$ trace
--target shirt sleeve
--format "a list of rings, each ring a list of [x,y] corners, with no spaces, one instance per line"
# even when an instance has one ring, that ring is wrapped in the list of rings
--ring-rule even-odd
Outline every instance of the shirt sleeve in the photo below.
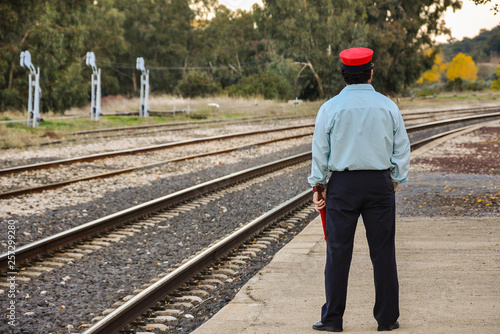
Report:
[[[398,109],[398,113],[396,125],[393,136],[393,153],[391,159],[392,168],[391,171],[391,177],[394,182],[403,183],[408,181],[407,175],[409,170],[410,164],[410,143],[401,113],[400,113]]]
[[[328,163],[330,152],[330,137],[327,122],[327,114],[323,105],[319,111],[316,120],[312,143],[312,159],[311,174],[308,178],[309,183],[313,188],[317,183],[326,184],[326,180],[328,172]]]

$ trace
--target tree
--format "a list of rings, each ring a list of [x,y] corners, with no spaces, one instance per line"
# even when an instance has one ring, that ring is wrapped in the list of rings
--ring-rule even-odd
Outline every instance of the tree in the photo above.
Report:
[[[448,66],[446,73],[446,77],[451,81],[458,79],[473,81],[477,80],[477,74],[478,70],[474,62],[471,57],[466,55],[462,53],[456,55]]]
[[[344,87],[339,73],[340,60],[337,54],[344,48],[355,46],[366,46],[367,27],[362,18],[366,16],[363,2],[343,0],[336,1],[322,0],[264,0],[264,9],[256,9],[256,17],[257,25],[262,34],[271,41],[267,46],[278,55],[296,62],[302,69],[297,80],[302,88],[301,97],[311,99],[334,95]]]
[[[374,50],[375,73],[373,83],[377,90],[384,92],[388,95],[400,92],[415,82],[424,71],[432,67],[434,57],[426,56],[422,50],[433,45],[433,36],[449,31],[441,19],[442,14],[449,8],[457,9],[461,8],[461,2],[456,0],[435,0],[413,1],[391,0],[367,1],[367,23],[369,27],[369,47]]]
[[[243,76],[258,73],[261,68],[261,64],[258,60],[259,56],[259,46],[261,38],[259,32],[254,26],[253,14],[249,12],[239,10],[235,12],[231,11],[224,6],[222,5],[214,7],[215,16],[210,21],[196,22],[196,27],[193,32],[193,42],[190,49],[189,63],[195,66],[207,67],[214,79],[219,81],[223,87],[229,86],[238,82]]]
[[[202,71],[189,71],[186,75],[179,83],[176,89],[176,92],[185,98],[201,96],[202,97],[214,95],[221,92],[221,88],[219,84],[211,79],[206,72]]]
[[[293,98],[293,89],[290,83],[285,78],[274,71],[268,70],[263,71],[263,72],[244,77],[239,83],[231,86],[225,89],[229,96],[237,96],[250,97],[261,96],[266,99],[285,100]]]
[[[491,0],[470,0],[472,1],[477,5],[484,5],[491,2]],[[495,12],[495,16],[500,10],[500,6],[497,2],[497,4],[492,4],[494,5],[490,8]]]
[[[101,68],[101,87],[103,95],[109,95],[124,94],[130,91],[124,88],[129,82],[123,78],[129,73],[122,72],[122,67],[135,68],[134,63],[126,64],[124,58],[126,51],[131,47],[131,43],[125,39],[124,33],[125,31],[124,27],[126,16],[124,12],[120,11],[115,2],[120,2],[113,0],[98,0],[89,5],[85,13],[85,20],[83,24],[86,30],[85,41],[85,53],[91,51],[95,53],[97,67]],[[90,83],[91,68],[82,63],[84,70],[84,81]],[[90,92],[90,86],[87,91]]]
[[[129,45],[120,57],[120,64],[111,64],[111,70],[115,72],[117,77],[123,82],[121,90],[129,95],[136,91],[139,72],[135,69],[136,57],[144,57],[146,68],[150,68],[151,78],[151,90],[164,93],[172,93],[183,74],[182,69],[186,62],[192,32],[191,23],[195,16],[193,10],[189,7],[189,3],[196,3],[201,1],[175,0],[158,0],[154,1],[148,0],[121,0],[116,2],[116,8],[126,16],[123,25],[124,32],[123,36]]]
[[[496,76],[497,78],[495,79],[490,87],[491,89],[500,90],[500,67],[496,67],[497,72]]]
[[[85,27],[82,23],[84,14],[89,2],[82,0],[75,0],[70,2],[62,0],[44,1],[33,0],[20,2],[16,1],[4,2],[0,5],[0,17],[2,17],[0,40],[0,56],[5,61],[0,62],[0,69],[2,80],[0,78],[0,109],[4,110],[8,108],[23,108],[26,104],[28,92],[27,71],[19,66],[20,51],[29,50],[35,67],[40,67],[40,84],[42,92],[41,110],[45,112],[49,110],[61,112],[70,107],[83,105],[87,100],[86,86],[82,81],[82,69],[80,65],[85,55],[84,45],[85,37]]]
[[[431,69],[427,71],[425,71],[417,81],[417,84],[424,84],[441,81],[441,77],[446,71],[448,64],[443,63],[443,56],[442,52],[436,52],[436,50],[430,49],[425,52],[429,57],[432,57],[432,54],[435,54],[434,59],[434,63]]]

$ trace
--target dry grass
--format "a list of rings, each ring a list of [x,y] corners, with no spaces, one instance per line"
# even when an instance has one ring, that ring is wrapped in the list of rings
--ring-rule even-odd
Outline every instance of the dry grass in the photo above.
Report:
[[[455,97],[451,92],[450,95],[439,95],[435,98],[431,97],[425,98],[415,98],[413,101],[409,98],[400,98],[399,106],[402,111],[406,110],[410,111],[425,110],[429,111],[433,110],[456,109],[493,106],[500,106],[500,91],[492,91],[490,92],[479,92],[475,93],[471,92],[457,93]],[[392,99],[396,101],[398,99]]]
[[[90,117],[78,118],[68,118],[60,119],[61,115],[51,113],[43,114],[44,121],[35,129],[26,127],[25,116],[20,113],[10,112],[2,114],[4,118],[24,120],[18,123],[0,124],[0,148],[17,148],[72,137],[71,132],[103,128],[119,127],[185,121],[194,121],[200,118],[207,119],[234,118],[253,116],[282,116],[315,115],[322,102],[303,103],[296,106],[288,103],[258,99],[236,99],[225,97],[186,99],[170,96],[152,96],[149,102],[150,110],[171,111],[175,108],[177,111],[190,109],[190,115],[183,113],[178,113],[174,116],[156,116],[145,118],[141,118],[137,116],[103,116],[99,122],[90,122]],[[139,98],[128,99],[121,97],[107,97],[102,100],[101,110],[105,114],[113,114],[120,112],[137,110],[139,106]],[[65,116],[72,116],[89,115],[90,105],[82,108],[73,108],[65,113]],[[218,108],[208,105],[211,103],[219,104]]]

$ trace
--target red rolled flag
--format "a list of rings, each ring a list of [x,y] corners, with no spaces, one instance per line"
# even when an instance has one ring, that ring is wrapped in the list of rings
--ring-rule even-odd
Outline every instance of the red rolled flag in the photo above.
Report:
[[[324,237],[325,241],[327,240],[326,233],[326,208],[324,208],[320,210],[320,214],[323,228],[324,233]],[[324,190],[323,185],[322,185],[318,183],[315,187],[316,191],[318,194],[318,200],[325,200],[325,204],[326,203],[326,199],[324,199],[322,194]]]

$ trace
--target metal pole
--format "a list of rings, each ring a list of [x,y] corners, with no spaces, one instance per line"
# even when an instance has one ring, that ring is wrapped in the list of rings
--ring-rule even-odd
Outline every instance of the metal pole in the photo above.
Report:
[[[148,101],[149,97],[149,70],[146,70],[144,64],[144,59],[138,56],[136,64],[136,69],[141,71],[141,83],[140,102],[139,117],[148,117],[149,107]]]
[[[31,62],[31,55],[29,51],[23,51],[20,55],[20,63],[21,67],[25,67],[29,69],[30,72],[29,77],[29,88],[28,107],[28,111],[27,126],[35,127],[38,125],[39,115],[39,108],[41,95],[41,91],[39,86],[40,70],[39,68],[35,69],[35,68]]]
[[[40,70],[38,66],[37,71],[37,72],[35,76],[34,102],[33,119],[33,127],[37,127],[40,116],[39,110],[40,102],[40,98],[41,92],[39,84],[40,72]]]
[[[149,70],[147,70],[146,73],[145,77],[146,77],[145,87],[144,108],[144,117],[149,117],[149,106],[148,102],[149,98]]]
[[[34,76],[31,72],[29,75],[29,88],[28,107],[28,113],[27,126],[32,126],[33,112],[33,92]]]
[[[94,72],[91,76],[91,114],[91,121],[94,121],[95,109],[95,75]]]
[[[86,64],[92,68],[91,83],[91,121],[99,121],[101,112],[101,107],[100,103],[101,99],[101,91],[100,82],[101,76],[100,69],[97,68],[95,62],[95,54],[92,52],[87,52],[86,59]]]
[[[141,84],[140,99],[140,103],[139,116],[142,117],[144,116],[144,108],[145,110],[144,101],[144,75],[141,74],[141,81],[140,86]]]
[[[97,94],[96,101],[96,107],[95,112],[96,110],[95,120],[98,121],[100,120],[101,108],[101,84],[100,86],[101,80],[101,69],[99,68],[97,73],[97,84],[96,91],[97,89],[96,96]]]

